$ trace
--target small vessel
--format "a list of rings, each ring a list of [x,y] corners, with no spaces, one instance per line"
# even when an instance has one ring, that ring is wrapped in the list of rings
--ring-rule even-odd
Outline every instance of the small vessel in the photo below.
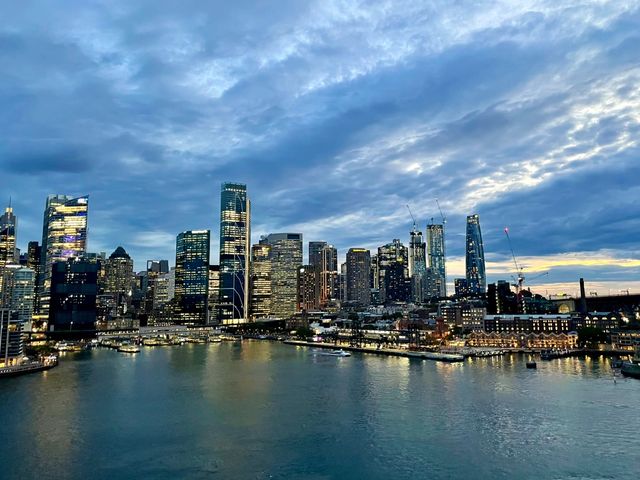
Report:
[[[529,369],[537,369],[537,363],[534,361],[527,361],[526,364],[526,368]]]
[[[352,354],[341,349],[337,349],[339,350],[332,350],[328,352],[323,352],[323,354],[328,356],[345,357],[350,357],[351,355]]]
[[[123,344],[119,346],[117,350],[120,352],[127,353],[139,353],[140,351],[140,347],[134,344]]]
[[[640,346],[637,346],[633,358],[629,361],[622,362],[621,371],[622,375],[634,378],[640,379]]]
[[[614,369],[620,369],[624,363],[622,359],[618,357],[614,357],[611,361],[611,367]]]

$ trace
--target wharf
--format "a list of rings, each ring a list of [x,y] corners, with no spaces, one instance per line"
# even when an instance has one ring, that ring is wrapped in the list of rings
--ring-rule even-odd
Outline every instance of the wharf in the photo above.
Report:
[[[464,356],[459,354],[451,354],[434,352],[402,350],[394,349],[381,349],[370,347],[356,347],[339,344],[310,342],[293,340],[287,340],[282,343],[291,345],[327,349],[341,349],[347,351],[366,353],[390,356],[396,356],[412,358],[425,359],[448,362],[457,362],[464,361]]]

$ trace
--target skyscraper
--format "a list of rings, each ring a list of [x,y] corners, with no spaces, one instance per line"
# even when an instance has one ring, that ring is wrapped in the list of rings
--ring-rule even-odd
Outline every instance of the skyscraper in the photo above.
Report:
[[[2,292],[3,286],[3,277],[6,266],[12,264],[17,263],[15,256],[16,252],[16,240],[17,220],[10,205],[5,210],[4,214],[0,216],[0,293]]]
[[[71,335],[87,335],[94,331],[97,312],[97,291],[98,265],[96,261],[69,257],[66,261],[53,262],[51,266],[49,315],[48,328],[50,334]]]
[[[324,241],[313,241],[309,243],[309,265],[313,266],[318,270],[319,274],[318,278],[319,284],[320,305],[325,306],[332,300],[337,300],[339,297],[339,289],[338,285],[339,281],[337,253],[337,249],[333,246]]]
[[[5,307],[10,308],[15,319],[23,324],[28,323],[30,328],[30,324],[34,310],[35,282],[35,271],[30,268],[17,265],[8,265],[5,271],[5,286],[4,290],[5,294]]]
[[[411,281],[411,297],[414,302],[423,302],[425,298],[425,282],[427,273],[426,262],[426,246],[423,240],[421,231],[417,230],[415,223],[410,233],[409,256],[409,263],[408,268]]]
[[[181,323],[191,325],[205,325],[208,320],[209,257],[210,249],[210,230],[182,231],[177,237],[176,242],[175,295],[177,310],[177,316],[175,320]]]
[[[486,280],[484,251],[480,225],[479,216],[475,214],[467,216],[466,233],[466,273],[467,285],[469,292],[473,295],[486,294]]]
[[[429,297],[446,297],[446,275],[445,252],[444,224],[429,224],[427,227],[427,248],[428,264],[430,271],[431,278],[429,283],[432,291],[427,293]]]
[[[270,255],[271,247],[263,238],[260,243],[252,246],[251,253],[251,284],[250,315],[253,320],[261,318],[265,318],[271,316],[271,262]]]
[[[116,305],[117,315],[125,314],[129,308],[132,296],[134,277],[134,263],[123,247],[118,246],[105,262],[105,270],[104,289],[105,293],[113,295]]]
[[[363,248],[352,248],[347,251],[346,260],[346,300],[362,306],[368,306],[371,300],[370,279],[371,266],[370,251]]]
[[[381,303],[407,301],[409,296],[410,288],[408,269],[408,249],[403,245],[399,239],[395,239],[390,243],[382,246],[378,248],[378,261],[379,277],[380,299]]]
[[[298,299],[298,269],[302,264],[303,256],[302,252],[303,238],[302,233],[277,233],[267,235],[264,240],[270,245],[271,277],[271,312],[274,317],[287,319],[297,311]]]
[[[229,324],[246,322],[248,318],[249,296],[249,267],[250,245],[250,202],[247,196],[246,185],[235,183],[223,183],[221,191],[220,240],[220,273],[219,318],[220,322]]]
[[[306,265],[298,267],[298,278],[297,282],[298,286],[298,302],[297,309],[300,311],[314,310],[319,308],[320,304],[320,272],[317,266],[313,265]]]
[[[87,232],[88,196],[74,198],[66,195],[50,195],[47,199],[44,214],[41,254],[40,304],[39,313],[46,317],[49,313],[49,308],[52,268],[55,263],[66,261],[84,256],[86,252]]]

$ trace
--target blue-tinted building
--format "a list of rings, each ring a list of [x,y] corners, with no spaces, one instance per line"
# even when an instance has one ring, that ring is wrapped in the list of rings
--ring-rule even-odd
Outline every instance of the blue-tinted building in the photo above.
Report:
[[[191,325],[203,325],[208,322],[209,270],[210,234],[209,230],[199,230],[197,231],[186,231],[178,234],[176,242],[175,295],[177,310],[176,322]]]
[[[486,279],[484,250],[480,225],[479,216],[475,214],[467,216],[466,233],[466,276],[468,292],[472,295],[482,295],[486,293]]]
[[[247,322],[249,313],[249,269],[250,247],[250,202],[247,196],[246,185],[237,183],[223,183],[221,191],[220,240],[220,283],[218,319],[221,323],[230,324]]]

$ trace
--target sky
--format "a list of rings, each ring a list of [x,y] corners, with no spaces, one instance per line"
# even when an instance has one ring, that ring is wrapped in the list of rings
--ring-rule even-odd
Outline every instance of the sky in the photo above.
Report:
[[[480,214],[489,280],[507,279],[515,272],[504,230],[508,225],[515,252],[535,291],[542,293],[576,293],[578,277],[585,277],[588,290],[603,293],[640,292],[640,1],[631,1],[333,1],[135,1],[42,1],[0,3],[0,198],[11,198],[18,221],[18,245],[41,239],[43,209],[47,194],[89,195],[89,250],[109,253],[122,244],[142,270],[146,259],[175,258],[175,236],[180,231],[206,228],[212,231],[212,262],[218,258],[220,184],[225,181],[246,182],[252,203],[252,240],[273,232],[302,232],[305,240],[325,240],[336,245],[342,258],[349,247],[376,248],[399,237],[407,245],[412,222],[406,207],[408,203],[422,230],[431,219],[440,220],[437,198],[446,217],[448,280],[464,275],[465,215]]]

